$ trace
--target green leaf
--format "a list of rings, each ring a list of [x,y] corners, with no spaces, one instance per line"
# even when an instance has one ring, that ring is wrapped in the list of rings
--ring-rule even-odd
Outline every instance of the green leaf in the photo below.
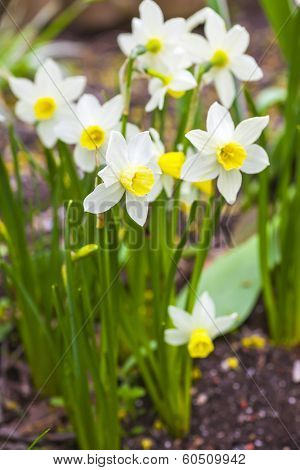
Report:
[[[292,19],[297,6],[294,6],[294,12],[291,7],[289,0],[260,0],[260,3],[264,11],[266,16],[270,23],[274,31],[276,37],[282,50],[284,55],[288,62],[291,60],[291,52],[294,46],[293,41],[293,36]]]
[[[236,311],[239,316],[235,326],[236,327],[242,324],[250,314],[257,300],[261,287],[258,253],[258,239],[255,235],[245,242],[229,251],[220,257],[205,270],[197,290],[199,294],[207,290],[215,302],[217,315],[218,316],[228,315]]]
[[[199,296],[206,290],[214,301],[216,306],[216,312],[217,316],[229,315],[235,311],[239,315],[234,327],[235,328],[241,325],[248,317],[252,311],[256,303],[261,290],[261,282],[258,253],[258,236],[254,235],[245,242],[231,249],[217,258],[214,262],[205,269],[197,289],[197,295]],[[278,261],[278,249],[276,233],[278,225],[278,221],[276,218],[270,226],[269,234],[270,246],[269,264],[272,268]],[[178,301],[178,305],[184,309],[186,293],[186,288],[180,295]]]
[[[273,87],[268,87],[262,90],[258,95],[255,101],[258,110],[260,114],[265,113],[271,107],[275,105],[283,105],[287,97],[287,90],[284,88],[275,86]]]

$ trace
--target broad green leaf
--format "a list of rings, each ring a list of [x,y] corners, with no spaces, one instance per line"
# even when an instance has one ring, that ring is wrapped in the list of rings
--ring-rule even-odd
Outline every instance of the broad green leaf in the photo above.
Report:
[[[204,291],[208,291],[215,303],[218,316],[228,315],[236,311],[239,316],[235,326],[242,324],[250,314],[257,300],[261,287],[258,253],[258,236],[254,236],[242,244],[232,249],[220,257],[203,272],[203,276],[198,287],[198,295]]]
[[[277,40],[288,62],[290,61],[291,55],[291,51],[294,45],[293,42],[293,34],[292,21],[296,7],[294,4],[294,9],[292,9],[291,4],[289,0],[260,0],[260,3],[264,11],[266,16],[270,23],[274,31]]]
[[[258,254],[259,250],[257,235],[253,235],[245,242],[231,249],[227,252],[218,257],[215,261],[204,270],[197,291],[199,297],[206,290],[213,299],[216,305],[216,310],[217,316],[229,315],[234,312],[240,314],[234,327],[241,325],[248,317],[252,311],[256,303],[261,290],[261,284],[259,260]],[[279,259],[277,240],[277,233],[278,221],[276,218],[270,227],[269,234],[269,242],[270,250],[269,263],[271,268],[278,263]],[[184,307],[186,295],[186,287],[179,296],[178,303],[179,307]]]

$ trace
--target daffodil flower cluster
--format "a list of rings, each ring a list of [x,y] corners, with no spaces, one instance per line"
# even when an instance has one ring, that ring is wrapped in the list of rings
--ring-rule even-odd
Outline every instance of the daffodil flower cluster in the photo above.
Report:
[[[204,83],[214,83],[221,103],[228,108],[232,105],[237,92],[233,77],[243,81],[255,81],[262,78],[262,72],[255,59],[245,53],[249,44],[249,35],[245,28],[237,25],[227,31],[224,20],[213,10],[209,8],[204,8],[188,19],[180,18],[175,18],[165,21],[162,10],[153,0],[143,0],[139,6],[140,18],[132,18],[132,32],[118,35],[118,43],[123,53],[129,57],[136,47],[143,46],[146,52],[138,57],[137,64],[138,70],[147,73],[150,79],[149,86],[149,93],[151,97],[145,109],[149,112],[156,108],[162,109],[166,94],[179,99],[186,91],[196,87],[195,79],[188,69],[193,65],[210,64],[210,69],[204,76]],[[198,25],[205,23],[204,30],[205,36],[192,32]]]
[[[34,126],[49,158],[53,156],[55,170],[59,167],[62,190],[68,177],[67,198],[73,199],[73,179],[77,185],[74,194],[82,202],[85,213],[84,223],[91,229],[86,248],[66,249],[66,260],[61,269],[63,282],[68,296],[75,295],[69,302],[70,309],[80,299],[80,312],[83,304],[89,305],[87,293],[93,282],[89,281],[82,291],[74,289],[78,273],[73,277],[73,264],[80,265],[82,258],[87,262],[97,253],[97,266],[101,273],[97,295],[104,298],[101,314],[101,352],[106,378],[115,394],[113,400],[117,401],[116,386],[119,336],[116,330],[120,325],[157,409],[170,428],[175,427],[178,435],[188,430],[190,373],[191,358],[204,358],[214,351],[214,339],[232,330],[238,323],[238,314],[229,312],[222,316],[216,312],[214,301],[206,291],[199,296],[199,282],[224,203],[235,204],[242,184],[242,173],[255,174],[262,172],[269,164],[267,152],[257,142],[270,121],[267,115],[242,120],[236,111],[232,119],[230,108],[238,94],[235,79],[243,81],[259,80],[263,73],[253,58],[245,53],[249,44],[249,35],[243,26],[236,25],[227,31],[224,20],[211,8],[204,8],[188,19],[176,18],[165,21],[161,8],[152,0],[143,0],[139,7],[140,17],[132,19],[132,33],[119,34],[118,43],[126,58],[120,72],[120,91],[103,103],[91,93],[84,93],[86,78],[82,76],[65,77],[61,67],[50,58],[41,64],[32,80],[10,76],[10,88],[17,98],[15,112],[19,119]],[[196,224],[200,235],[196,245],[194,269],[186,286],[183,308],[179,308],[175,285],[176,271]],[[147,81],[148,95],[144,102],[145,113],[151,113],[151,125],[129,123],[131,96],[135,78]],[[214,83],[218,101],[212,100],[206,113],[201,97],[203,86]],[[127,243],[128,227],[134,231],[138,240],[145,237],[145,244],[132,251]],[[145,290],[150,285],[152,290],[151,313],[146,319]],[[112,400],[109,418],[117,429],[116,407]],[[175,113],[173,106],[169,117],[169,97],[178,100]],[[199,219],[197,212],[201,198],[206,214]],[[115,252],[103,247],[111,235]],[[199,24],[204,24],[204,36],[193,31]],[[171,121],[173,129],[167,137],[166,119]],[[123,269],[128,287],[119,276]],[[128,265],[121,268],[120,261],[125,257]],[[183,233],[179,230],[183,219],[185,223]],[[112,344],[112,356],[105,349]],[[113,229],[109,234],[108,223],[112,223]],[[206,131],[202,128],[206,114]],[[56,164],[59,155],[63,165]],[[187,216],[181,218],[180,209]],[[124,295],[124,306],[119,300]],[[157,248],[152,250],[152,240]],[[172,373],[178,365],[178,373]],[[124,238],[119,234],[126,231]]]

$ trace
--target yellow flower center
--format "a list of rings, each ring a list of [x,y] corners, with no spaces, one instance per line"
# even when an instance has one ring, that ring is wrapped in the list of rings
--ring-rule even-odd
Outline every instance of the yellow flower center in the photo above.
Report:
[[[136,196],[144,196],[150,192],[153,186],[155,181],[154,176],[152,170],[144,166],[137,166],[135,167],[129,167],[121,172],[119,179],[120,182],[126,190],[130,192]]]
[[[183,152],[169,152],[162,154],[159,158],[158,163],[163,173],[167,174],[175,178],[179,179],[180,177],[182,167],[185,160],[185,156]]]
[[[38,98],[34,105],[34,113],[37,120],[47,120],[52,118],[54,114],[57,107],[57,105],[55,101],[52,97],[40,97],[42,98]]]
[[[101,146],[104,143],[106,135],[104,130],[99,126],[97,125],[92,125],[83,130],[80,137],[80,145],[85,148],[89,150],[95,150]]]
[[[214,350],[214,346],[212,341],[205,329],[198,329],[193,331],[188,344],[188,352],[192,358],[205,358]]]
[[[222,165],[225,170],[229,171],[233,169],[236,169],[241,167],[247,155],[246,150],[239,143],[235,142],[230,142],[222,146],[217,149],[217,158],[218,162]]]
[[[174,98],[177,99],[181,98],[183,95],[184,97],[185,91],[177,91],[170,89],[167,90],[168,95],[169,95]]]
[[[154,37],[150,39],[149,39],[145,46],[148,52],[155,54],[159,53],[163,47],[163,43],[160,38]]]
[[[212,196],[214,192],[213,180],[208,180],[206,181],[200,182],[196,182],[192,183],[194,186],[202,192],[209,196]]]
[[[219,67],[225,67],[229,62],[229,57],[226,51],[220,49],[215,51],[211,59],[211,62],[214,66]]]

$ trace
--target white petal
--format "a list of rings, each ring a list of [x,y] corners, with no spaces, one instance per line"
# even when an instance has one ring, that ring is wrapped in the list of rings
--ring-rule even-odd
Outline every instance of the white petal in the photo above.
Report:
[[[189,335],[193,329],[193,319],[192,315],[181,309],[174,306],[169,306],[168,311],[169,315],[172,320],[173,323],[176,328],[185,334]]]
[[[30,103],[23,101],[19,101],[16,103],[15,110],[16,116],[21,120],[23,121],[31,124],[35,122],[36,120],[34,113],[32,104],[28,104]]]
[[[241,172],[242,171],[249,174],[255,174],[260,172],[264,170],[270,164],[268,156],[265,150],[260,146],[256,144],[252,144],[246,148],[247,156],[241,168]]]
[[[55,127],[55,132],[59,139],[68,144],[74,144],[78,142],[80,138],[80,135],[82,131],[82,127],[75,117],[71,117],[68,119],[61,119],[57,125]]]
[[[231,139],[233,135],[234,129],[234,124],[229,111],[224,107],[215,101],[209,109],[207,117],[207,132],[217,139],[221,141],[227,141]]]
[[[152,158],[152,153],[153,145],[148,131],[145,131],[138,134],[131,138],[128,143],[128,156],[130,163],[140,165],[146,165]]]
[[[99,124],[105,129],[111,129],[117,124],[120,119],[123,109],[123,99],[121,93],[106,102],[101,107],[99,115]]]
[[[217,92],[221,102],[226,108],[230,108],[234,100],[236,93],[235,84],[232,75],[229,70],[225,69],[221,70],[216,74],[214,79]]]
[[[212,9],[207,16],[207,18],[204,29],[207,38],[210,44],[214,47],[218,47],[222,45],[226,36],[226,30],[225,23],[221,16],[215,13]]]
[[[224,48],[228,51],[231,58],[237,56],[239,56],[245,52],[248,47],[250,39],[250,36],[247,30],[243,27],[239,25],[235,25],[227,32],[226,37],[224,43]]]
[[[98,100],[94,95],[88,94],[84,94],[79,100],[77,104],[76,111],[79,119],[81,123],[85,126],[96,124],[98,115],[100,114],[101,106]]]
[[[157,79],[152,79],[151,81],[150,79],[148,90],[151,96],[151,97],[145,108],[146,112],[150,112],[157,108],[161,109],[163,108],[165,95],[167,91],[167,87],[163,85],[161,81]]]
[[[199,153],[193,156],[192,156],[186,160],[182,168],[181,173],[181,179],[191,182],[199,182],[208,180],[213,179],[217,177],[219,173],[219,165],[216,160],[215,156],[203,156]]]
[[[192,130],[185,135],[186,137],[193,145],[195,147],[200,151],[200,153],[205,155],[214,153],[216,150],[217,145],[218,145],[216,140],[212,134],[211,136],[208,132],[200,130]]]
[[[44,145],[48,148],[52,148],[55,144],[57,140],[57,136],[54,129],[55,125],[54,120],[51,120],[47,121],[39,122],[37,126],[37,133],[40,139]]]
[[[161,174],[161,179],[163,187],[168,198],[170,198],[172,195],[174,187],[174,178],[169,175],[163,174],[162,176]]]
[[[58,87],[60,90],[62,79],[62,74],[59,66],[51,59],[46,59],[44,63],[40,66],[36,73],[35,78],[35,83],[41,95],[47,96],[47,92],[51,96],[54,92],[54,94],[59,94]]]
[[[34,85],[33,82],[27,79],[22,78],[18,78],[11,76],[9,79],[9,84],[11,89],[15,96],[21,100],[32,104],[35,100],[37,96],[36,90]]]
[[[187,33],[183,39],[183,46],[186,51],[193,62],[198,63],[209,60],[213,56],[213,51],[208,41],[203,37],[198,34],[194,33]]]
[[[117,38],[117,41],[120,48],[124,55],[129,56],[132,51],[136,46],[137,44],[134,35],[129,33],[125,33],[123,34],[119,34]]]
[[[154,1],[150,0],[143,0],[139,7],[140,17],[148,33],[154,34],[161,31],[164,20],[162,10]]]
[[[128,152],[127,144],[125,139],[120,132],[116,131],[111,131],[106,154],[105,156],[108,166],[109,164],[117,175],[122,170],[129,165]]]
[[[153,187],[149,194],[148,194],[147,198],[149,202],[153,202],[160,194],[163,188],[162,181],[162,177],[164,176],[161,176],[156,182]]]
[[[233,139],[240,143],[244,146],[247,146],[255,142],[260,136],[262,132],[269,123],[269,116],[265,116],[261,117],[256,117],[247,119],[238,124],[234,132]]]
[[[209,320],[214,319],[216,314],[215,309],[215,305],[213,301],[213,300],[208,293],[209,292],[203,292],[200,297],[201,298],[198,298],[193,309],[193,319],[198,322],[198,328],[207,324],[206,320],[209,318]]]
[[[177,72],[173,79],[172,80],[169,85],[169,88],[176,91],[184,91],[195,88],[197,84],[197,83],[194,77],[190,72],[186,70],[182,70],[182,71]]]
[[[219,191],[224,197],[228,204],[233,204],[236,200],[238,192],[241,186],[242,180],[242,176],[239,170],[233,170],[227,171],[221,167],[219,176],[217,182],[217,186]]]
[[[76,145],[74,152],[74,159],[78,167],[85,172],[89,172],[87,173],[93,172],[96,166],[96,160],[95,151],[92,151],[84,148],[79,145]]]
[[[148,210],[148,202],[147,197],[137,197],[132,194],[128,192],[126,192],[126,209],[129,215],[138,225],[143,226],[145,223],[147,218]]]
[[[254,81],[259,80],[263,77],[263,73],[261,69],[258,65],[254,58],[248,55],[241,55],[234,58],[230,64],[230,68],[234,74],[239,80],[246,81]]]
[[[186,20],[183,18],[171,18],[164,23],[164,34],[168,42],[176,43],[175,42],[175,41],[186,33]]]
[[[196,302],[194,307],[192,316],[193,320],[192,325],[193,329],[197,329],[202,328],[208,331],[211,338],[211,331],[215,322],[215,317],[216,315],[214,302],[206,291]]]
[[[166,343],[173,346],[180,346],[187,343],[189,340],[189,336],[188,336],[184,334],[180,331],[176,329],[166,329],[164,333],[164,338]]]
[[[113,170],[110,166],[107,166],[97,173],[100,178],[101,177],[106,188],[117,182],[118,180],[117,176]]]
[[[122,186],[118,183],[117,183],[107,188],[106,188],[104,184],[101,184],[96,187],[93,192],[86,197],[84,201],[84,210],[93,214],[97,214],[105,212],[118,203],[124,194],[124,190]]]
[[[186,20],[186,24],[188,32],[189,31],[191,31],[197,27],[201,24],[205,23],[209,14],[211,13],[212,9],[208,7],[205,7],[195,13],[190,17]]]
[[[216,337],[221,336],[228,332],[230,330],[231,330],[238,317],[238,313],[232,313],[231,315],[219,317],[216,317],[211,325],[209,329],[209,334],[211,338],[211,339],[215,339]]]
[[[76,76],[72,77],[69,77],[63,80],[61,84],[61,89],[62,93],[66,99],[66,100],[70,101],[74,101],[78,99],[81,95],[83,92],[86,85],[86,77],[84,76]]]

